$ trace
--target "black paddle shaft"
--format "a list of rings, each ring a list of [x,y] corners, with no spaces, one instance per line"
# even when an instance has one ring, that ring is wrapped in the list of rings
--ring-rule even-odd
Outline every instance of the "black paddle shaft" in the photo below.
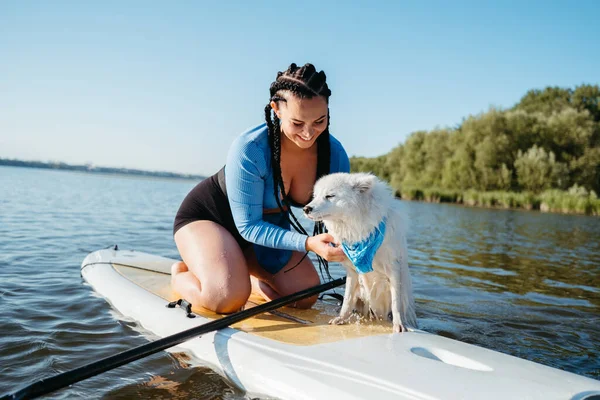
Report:
[[[233,324],[259,314],[267,312],[333,288],[341,286],[347,279],[343,277],[338,279],[306,289],[254,307],[227,316],[152,342],[134,348],[60,374],[37,381],[14,393],[1,397],[0,400],[15,399],[32,399],[68,386],[72,384],[150,355],[174,346],[194,337],[227,327]]]

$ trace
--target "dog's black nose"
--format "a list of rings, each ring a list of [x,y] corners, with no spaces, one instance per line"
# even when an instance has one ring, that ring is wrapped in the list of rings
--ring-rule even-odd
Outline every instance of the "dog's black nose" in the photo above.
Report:
[[[309,206],[305,206],[303,209],[304,213],[306,214],[310,214],[310,213],[313,209],[313,208]]]

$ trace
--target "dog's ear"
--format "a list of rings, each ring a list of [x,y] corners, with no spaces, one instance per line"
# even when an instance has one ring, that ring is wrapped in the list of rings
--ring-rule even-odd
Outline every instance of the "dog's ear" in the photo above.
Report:
[[[353,188],[356,191],[360,193],[365,193],[372,189],[375,184],[377,178],[374,175],[366,174],[359,175],[354,183]]]

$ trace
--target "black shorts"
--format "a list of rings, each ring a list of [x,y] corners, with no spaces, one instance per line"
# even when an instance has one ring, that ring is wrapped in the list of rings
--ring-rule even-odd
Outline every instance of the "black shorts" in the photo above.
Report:
[[[175,217],[173,229],[173,235],[181,228],[191,222],[202,220],[212,221],[222,226],[230,232],[237,242],[242,250],[246,249],[251,244],[241,237],[234,221],[227,197],[224,180],[224,169],[222,169],[212,176],[205,179],[195,186],[184,199]]]

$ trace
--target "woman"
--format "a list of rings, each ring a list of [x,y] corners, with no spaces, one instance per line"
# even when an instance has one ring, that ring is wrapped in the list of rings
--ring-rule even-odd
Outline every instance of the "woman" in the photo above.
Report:
[[[328,133],[329,119],[328,100],[331,93],[323,71],[317,72],[311,63],[300,67],[292,64],[285,72],[278,72],[277,77],[270,87],[270,100],[265,109],[266,123],[245,132],[236,139],[229,150],[226,166],[216,174],[198,184],[185,198],[177,214],[174,224],[174,239],[183,261],[173,264],[171,282],[174,290],[191,303],[221,313],[235,312],[244,306],[253,289],[269,301],[319,284],[319,277],[306,252],[311,251],[328,261],[342,261],[345,257],[341,248],[329,245],[334,239],[327,233],[309,237],[291,212],[290,205],[300,207],[311,201],[313,185],[321,175],[336,172],[349,172],[348,156],[339,142]],[[310,308],[316,300],[316,296],[295,303],[296,308]],[[292,225],[298,233],[289,229]]]

